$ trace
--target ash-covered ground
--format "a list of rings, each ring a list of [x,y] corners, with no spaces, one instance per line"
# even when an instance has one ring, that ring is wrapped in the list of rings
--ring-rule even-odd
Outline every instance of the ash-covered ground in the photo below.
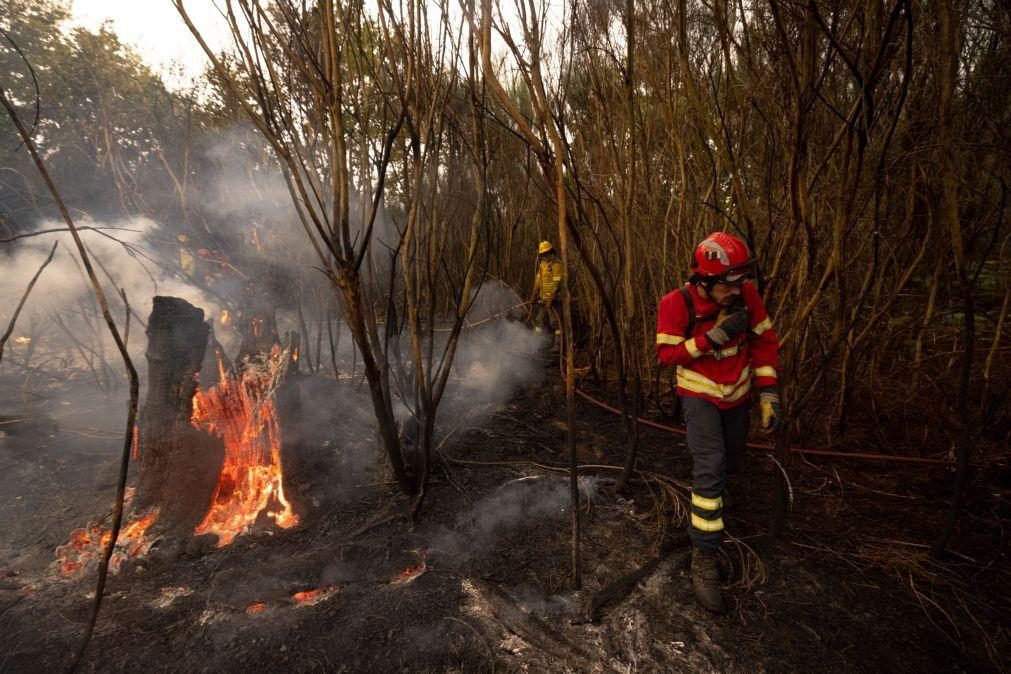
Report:
[[[519,387],[510,400],[472,409],[459,408],[441,420],[439,460],[420,521],[412,525],[405,514],[411,508],[381,467],[369,419],[349,399],[365,393],[358,383],[309,376],[301,381],[305,419],[303,456],[295,480],[306,515],[295,529],[257,531],[213,551],[166,539],[111,578],[97,630],[82,666],[83,671],[249,671],[404,672],[483,671],[956,671],[998,669],[1007,652],[1001,619],[1007,598],[949,583],[951,567],[932,566],[920,548],[944,502],[947,473],[934,467],[904,469],[902,478],[871,464],[799,464],[790,469],[797,503],[784,538],[767,539],[777,472],[758,452],[731,485],[737,503],[728,521],[739,542],[725,548],[732,613],[719,619],[693,605],[685,546],[677,544],[627,592],[588,616],[602,589],[657,557],[665,540],[678,538],[676,497],[691,465],[679,438],[643,427],[641,469],[647,471],[625,499],[610,494],[608,467],[622,464],[625,439],[620,419],[584,403],[579,405],[579,460],[588,467],[581,482],[583,591],[571,590],[567,478],[548,467],[564,465],[564,397],[546,357],[543,378]],[[107,515],[112,505],[121,428],[96,422],[123,401],[74,396],[55,383],[33,402],[37,422],[10,424],[0,444],[0,672],[60,671],[80,639],[94,587],[94,574],[67,579],[53,566],[54,552],[74,529]],[[982,526],[960,533],[973,547],[951,563],[972,575],[975,586],[1007,587],[1008,567]],[[3,389],[5,410],[26,404],[13,378]],[[976,612],[978,631],[953,610],[958,597]]]

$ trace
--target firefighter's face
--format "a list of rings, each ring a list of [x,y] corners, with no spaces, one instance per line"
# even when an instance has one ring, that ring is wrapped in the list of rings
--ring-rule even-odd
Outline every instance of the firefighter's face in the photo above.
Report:
[[[718,282],[713,284],[710,294],[713,301],[721,306],[729,306],[734,303],[741,293],[741,289],[740,285],[722,283]]]

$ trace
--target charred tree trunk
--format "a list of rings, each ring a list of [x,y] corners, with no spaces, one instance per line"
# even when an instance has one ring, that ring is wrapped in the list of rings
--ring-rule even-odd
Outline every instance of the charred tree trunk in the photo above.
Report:
[[[181,299],[172,297],[155,297],[147,331],[149,343],[146,355],[149,365],[147,398],[140,417],[139,462],[140,477],[137,502],[140,508],[159,507],[158,525],[163,529],[191,532],[204,515],[213,496],[224,459],[224,449],[222,441],[197,429],[191,423],[194,397],[210,334],[210,327],[204,320],[204,312]]]

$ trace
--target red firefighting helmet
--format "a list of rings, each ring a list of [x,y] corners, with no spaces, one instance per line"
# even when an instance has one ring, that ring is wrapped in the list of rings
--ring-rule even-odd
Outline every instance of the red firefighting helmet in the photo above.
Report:
[[[725,232],[717,232],[707,237],[695,248],[691,263],[692,269],[702,281],[736,283],[745,280],[753,271],[754,261],[746,245],[740,238]]]

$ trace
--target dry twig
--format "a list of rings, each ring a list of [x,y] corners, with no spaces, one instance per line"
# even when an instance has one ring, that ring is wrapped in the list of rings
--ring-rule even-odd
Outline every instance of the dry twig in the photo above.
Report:
[[[16,308],[5,333],[0,338],[0,361],[2,361],[4,349],[6,343],[12,334],[21,311],[29,295],[43,271],[51,262],[56,249],[59,243],[55,241],[49,254],[38,270],[32,278],[26,288],[19,303]]]

